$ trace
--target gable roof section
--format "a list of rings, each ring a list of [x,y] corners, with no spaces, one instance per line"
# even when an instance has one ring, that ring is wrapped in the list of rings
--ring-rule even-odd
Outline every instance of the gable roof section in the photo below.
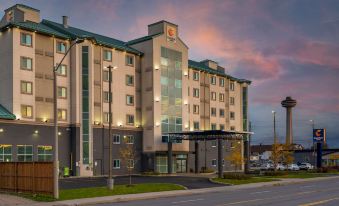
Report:
[[[129,41],[125,44],[127,45],[131,45],[139,43],[146,41],[147,41],[154,38],[155,37],[159,36],[163,34],[163,32],[162,32],[155,34],[142,37],[132,40]]]
[[[6,11],[7,11],[15,7],[21,7],[27,9],[28,9],[39,12],[41,11],[37,9],[23,4],[15,4],[15,5],[5,10]]]
[[[7,28],[11,28],[15,27],[30,31],[35,32],[41,33],[42,34],[54,36],[64,39],[69,39],[70,37],[70,36],[57,31],[52,28],[45,25],[41,23],[37,23],[29,21],[25,21],[27,22],[11,22],[7,24],[0,28],[0,31],[3,31],[7,29]]]
[[[15,120],[16,118],[16,116],[10,112],[3,106],[0,104],[0,119],[4,119]]]
[[[188,60],[188,67],[194,69],[205,72],[217,75],[226,77],[234,81],[236,81],[240,83],[244,83],[251,84],[251,81],[249,80],[243,79],[239,79],[226,74],[225,73],[211,68],[204,64],[205,63],[195,61],[193,60]]]
[[[139,55],[142,55],[143,53],[133,48],[129,47],[126,43],[126,42],[105,36],[90,32],[70,26],[66,28],[61,24],[47,20],[44,19],[41,23],[53,29],[70,36],[73,38],[79,38],[92,39],[97,43],[105,46],[114,48],[122,50]]]

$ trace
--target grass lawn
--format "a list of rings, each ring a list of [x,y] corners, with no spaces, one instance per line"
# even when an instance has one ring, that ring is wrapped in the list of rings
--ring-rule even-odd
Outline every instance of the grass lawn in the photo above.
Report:
[[[151,192],[156,192],[176,190],[185,190],[184,186],[174,184],[164,183],[146,183],[144,184],[136,184],[131,186],[123,185],[115,185],[113,191],[109,190],[105,187],[95,187],[75,189],[68,189],[60,190],[59,199],[57,200],[65,200],[85,198],[97,197],[117,195],[130,194],[144,193]],[[39,195],[34,196],[27,194],[20,194],[20,196],[37,201],[42,201],[46,202],[51,201],[55,201],[54,197],[49,196]]]
[[[278,181],[277,179],[262,177],[252,177],[249,179],[240,180],[236,179],[232,179],[216,178],[212,178],[213,181],[224,184],[228,184],[237,185],[253,183],[264,182]]]

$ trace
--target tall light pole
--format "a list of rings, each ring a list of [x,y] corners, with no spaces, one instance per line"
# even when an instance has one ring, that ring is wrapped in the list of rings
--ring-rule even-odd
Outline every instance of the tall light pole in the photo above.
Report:
[[[109,190],[113,190],[114,181],[112,177],[112,170],[113,166],[112,164],[113,160],[112,157],[113,153],[112,148],[113,141],[112,140],[112,131],[111,133],[112,127],[112,69],[116,69],[118,67],[112,67],[110,64],[109,66],[105,67],[109,69],[109,173],[107,181],[107,187]]]
[[[273,117],[273,124],[274,138],[274,145],[278,144],[277,143],[276,128],[276,112],[274,111],[272,111]]]
[[[53,68],[53,102],[54,122],[54,157],[53,166],[54,176],[54,180],[53,185],[54,183],[54,188],[53,195],[55,199],[59,199],[59,183],[58,179],[59,175],[59,170],[58,149],[58,127],[57,122],[58,124],[57,104],[57,72],[60,66],[67,55],[71,49],[75,44],[79,44],[85,41],[82,39],[75,39],[75,40],[70,46],[57,66]]]
[[[316,144],[314,143],[313,138],[313,132],[315,128],[315,121],[312,119],[308,121],[312,122],[311,123],[312,127],[312,139],[313,147],[313,151],[314,165],[316,165],[317,158],[316,160],[315,156]]]

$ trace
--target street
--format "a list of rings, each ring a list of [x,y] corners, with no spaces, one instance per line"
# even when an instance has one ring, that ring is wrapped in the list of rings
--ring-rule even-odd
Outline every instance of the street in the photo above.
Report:
[[[282,185],[269,186],[257,188],[237,190],[233,192],[213,192],[200,195],[196,195],[180,196],[164,198],[146,200],[125,202],[104,204],[99,204],[99,206],[160,206],[179,206],[183,205],[188,206],[226,206],[231,205],[252,206],[257,205],[292,206],[296,205],[301,206],[313,206],[318,205],[335,206],[339,205],[339,178],[334,179],[320,180],[281,186]]]

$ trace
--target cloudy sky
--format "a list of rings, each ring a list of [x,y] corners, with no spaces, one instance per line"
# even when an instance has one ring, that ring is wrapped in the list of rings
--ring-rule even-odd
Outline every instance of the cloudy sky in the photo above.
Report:
[[[77,27],[127,41],[147,34],[147,25],[160,20],[167,20],[179,25],[179,34],[189,47],[189,58],[196,60],[202,60],[207,58],[215,60],[226,68],[226,72],[237,77],[253,80],[250,91],[250,116],[255,134],[253,138],[253,143],[271,143],[273,139],[272,118],[272,109],[277,112],[278,135],[283,142],[285,133],[285,111],[279,102],[287,96],[291,96],[299,102],[294,109],[294,134],[295,142],[310,145],[312,136],[310,119],[314,120],[317,128],[327,128],[328,139],[329,145],[339,147],[339,1],[323,0],[319,1],[303,0],[245,0],[224,1],[210,0],[203,1],[195,0],[176,1],[170,0],[163,1],[137,0],[64,0],[36,0],[18,1],[0,0],[0,9],[3,10],[17,3],[23,3],[41,10],[42,18],[60,22],[62,14],[69,16],[71,26]]]

